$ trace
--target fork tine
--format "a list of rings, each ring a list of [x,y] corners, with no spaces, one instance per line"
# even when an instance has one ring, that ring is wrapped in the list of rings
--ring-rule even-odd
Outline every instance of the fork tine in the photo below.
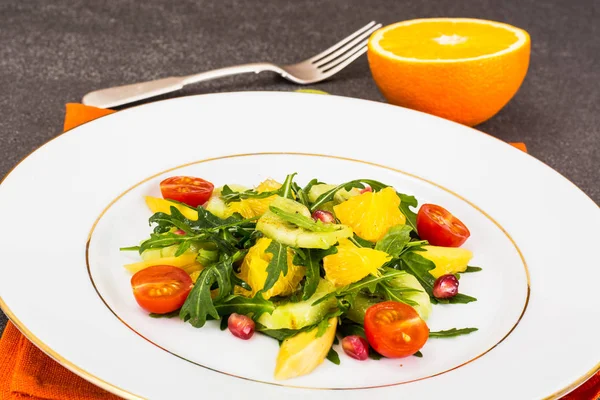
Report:
[[[323,72],[323,78],[327,78],[337,73],[346,67],[358,58],[367,51],[367,41],[365,41],[363,47],[350,54],[350,55],[338,64],[331,67]]]
[[[362,42],[363,40],[368,39],[370,35],[382,26],[381,24],[377,24],[364,32],[348,43],[334,52],[315,63],[318,68],[327,68],[324,66],[328,64],[332,61],[343,55],[346,52],[354,50],[357,44]]]
[[[313,63],[318,61],[346,44],[365,31],[372,27],[375,23],[375,21],[371,21],[370,23],[363,27],[326,50],[311,58],[307,60]]]
[[[368,43],[368,39],[364,39],[363,41],[345,53],[341,56],[332,61],[321,66],[318,69],[323,72],[326,72],[330,70],[346,60],[357,52],[367,47]]]

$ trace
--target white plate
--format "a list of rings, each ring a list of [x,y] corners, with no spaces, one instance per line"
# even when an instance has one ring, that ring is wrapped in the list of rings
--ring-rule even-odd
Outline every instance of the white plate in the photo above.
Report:
[[[231,398],[238,394],[299,399],[308,395],[326,399],[381,398],[436,398],[443,395],[468,399],[555,398],[575,388],[600,368],[600,345],[596,338],[600,319],[598,289],[600,270],[596,256],[600,215],[598,207],[576,187],[544,164],[500,141],[469,128],[417,112],[383,104],[331,96],[290,93],[251,93],[247,92],[180,98],[129,109],[78,127],[38,149],[7,176],[0,187],[0,216],[4,228],[0,233],[3,261],[0,265],[0,306],[33,343],[77,374],[123,397],[161,399],[196,397],[209,394]],[[467,305],[435,306],[428,323],[432,330],[476,325],[480,331],[459,338],[430,340],[423,349],[424,358],[357,362],[343,355],[340,367],[326,362],[308,376],[282,382],[272,379],[277,342],[258,335],[246,343],[220,331],[214,322],[199,330],[176,319],[149,319],[136,305],[129,288],[129,276],[121,266],[135,256],[117,251],[119,247],[134,244],[149,233],[143,195],[157,194],[160,179],[176,173],[202,176],[218,185],[229,181],[252,186],[268,176],[282,181],[286,173],[297,171],[301,182],[315,177],[334,183],[362,177],[384,181],[424,202],[434,202],[447,207],[467,224],[473,234],[465,246],[475,253],[472,263],[484,267],[482,272],[462,276],[460,290],[479,299]]]

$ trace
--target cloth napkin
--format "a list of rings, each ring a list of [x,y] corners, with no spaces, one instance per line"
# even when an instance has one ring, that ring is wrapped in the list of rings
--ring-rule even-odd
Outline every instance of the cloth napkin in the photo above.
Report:
[[[0,340],[0,354],[3,360],[0,364],[0,400],[80,400],[117,399],[119,398],[90,383],[69,371],[46,355],[25,338],[11,322],[9,321]],[[115,112],[111,110],[92,107],[76,103],[68,103],[66,107],[64,126],[65,131],[87,122]],[[596,400],[600,398],[600,371],[576,390],[563,398],[563,400]],[[527,149],[524,143],[509,143],[525,152]]]

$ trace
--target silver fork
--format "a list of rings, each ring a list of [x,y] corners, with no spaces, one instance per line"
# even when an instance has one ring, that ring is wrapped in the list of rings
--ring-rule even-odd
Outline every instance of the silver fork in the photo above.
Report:
[[[98,90],[86,94],[82,100],[83,104],[105,108],[113,107],[180,90],[185,86],[191,84],[237,74],[268,71],[276,72],[289,81],[304,85],[322,81],[339,72],[367,51],[367,45],[369,36],[383,25],[373,21],[326,50],[310,58],[295,64],[287,65],[278,65],[271,63],[254,63],[228,67],[182,77],[171,77],[145,82]]]

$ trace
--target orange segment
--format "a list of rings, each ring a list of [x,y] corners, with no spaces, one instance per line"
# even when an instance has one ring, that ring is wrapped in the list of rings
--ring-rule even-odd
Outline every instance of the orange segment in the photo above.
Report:
[[[337,248],[337,253],[324,257],[323,262],[326,275],[325,278],[339,288],[358,281],[370,274],[377,274],[380,267],[392,258],[385,252],[367,248],[358,248],[352,242],[347,239],[341,239]]]
[[[390,103],[426,112],[472,126],[491,118],[512,98],[519,88],[528,70],[530,51],[530,37],[526,31],[507,24],[484,20],[453,18],[436,18],[405,21],[387,26],[374,33],[369,40],[368,57],[372,74],[381,92]]]
[[[239,293],[247,296],[252,297],[263,288],[268,275],[266,269],[274,254],[265,251],[271,243],[271,239],[265,238],[261,238],[249,250],[242,263],[240,273],[240,278],[247,282],[251,287],[253,291],[247,291],[241,288],[237,289]],[[285,276],[281,275],[273,287],[264,293],[263,296],[266,300],[274,296],[287,296],[292,294],[297,288],[305,273],[305,267],[293,265],[293,254],[291,249],[288,249],[287,259],[288,265],[288,272]]]
[[[358,196],[353,197],[346,201],[334,207],[335,214],[342,224],[350,226],[356,234],[363,239],[374,242],[380,240],[392,226],[405,224],[406,219],[399,209],[400,199],[393,188],[388,187],[376,193],[370,192],[366,192]]]

